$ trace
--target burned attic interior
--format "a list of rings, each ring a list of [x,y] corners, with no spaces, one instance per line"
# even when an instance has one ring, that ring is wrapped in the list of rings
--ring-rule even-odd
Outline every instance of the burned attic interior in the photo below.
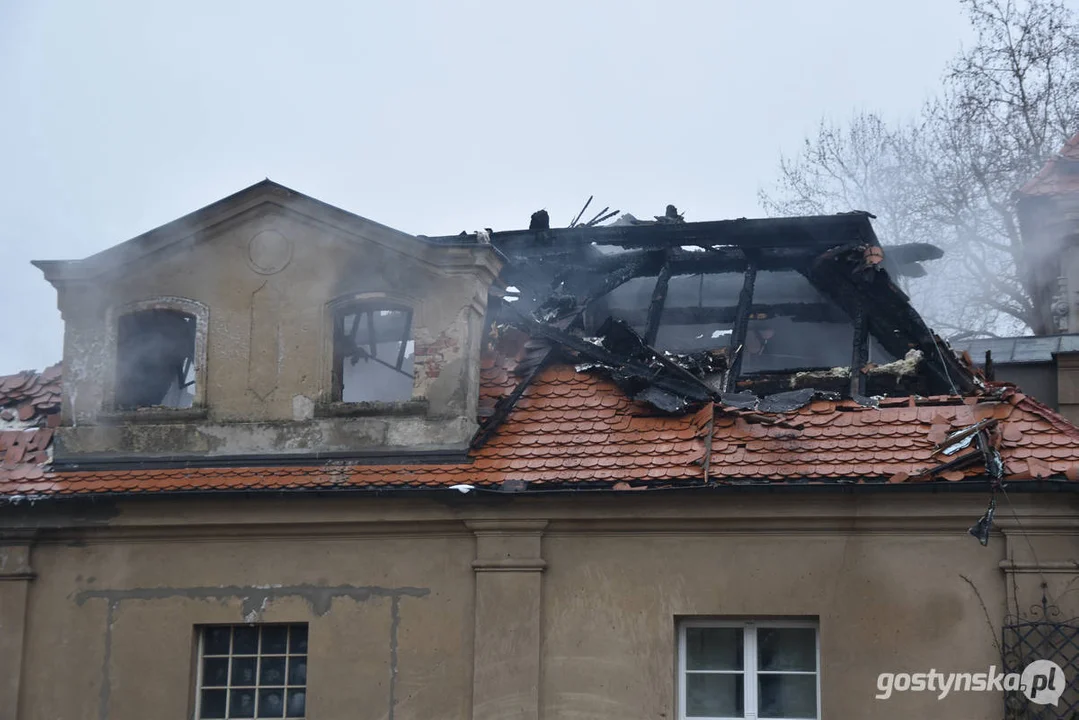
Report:
[[[709,401],[734,408],[778,412],[793,410],[817,398],[853,398],[866,406],[888,396],[961,395],[974,389],[980,381],[920,319],[894,278],[925,274],[920,262],[940,258],[942,251],[928,244],[909,244],[881,250],[867,212],[815,217],[687,223],[673,206],[652,222],[624,215],[612,225],[585,224],[550,230],[533,221],[533,230],[491,233],[488,238],[504,257],[503,291],[492,297],[487,342],[514,327],[531,337],[517,371],[521,381],[516,391],[503,400],[478,435],[479,444],[494,431],[541,367],[557,359],[574,364],[579,371],[605,373],[631,397],[657,413],[686,413]]]
[[[196,318],[189,314],[169,309],[151,309],[123,314],[119,317],[117,325],[117,368],[115,402],[117,409],[127,410],[150,407],[189,408],[193,404],[196,378],[195,369]]]
[[[340,402],[402,402],[411,399],[413,386],[414,342],[412,338],[412,312],[409,308],[362,303],[347,305],[334,314],[334,331],[333,400]]]

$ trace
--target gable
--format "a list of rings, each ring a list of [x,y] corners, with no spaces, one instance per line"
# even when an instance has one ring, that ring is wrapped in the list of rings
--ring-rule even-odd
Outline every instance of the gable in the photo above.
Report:
[[[492,246],[469,239],[438,242],[411,237],[265,181],[162,227],[83,260],[37,262],[57,290],[65,331],[64,417],[57,446],[64,458],[111,454],[132,457],[339,451],[385,446],[464,447],[474,423],[478,379],[470,368],[477,363],[486,293],[500,266]],[[374,418],[392,409],[414,420]],[[411,434],[390,430],[409,424],[421,430]],[[393,408],[355,406],[366,402],[390,404]],[[390,372],[391,383],[370,367]],[[360,316],[366,319],[362,333],[355,325]],[[388,364],[378,351],[394,354]]]
[[[33,262],[53,284],[75,281],[105,280],[144,272],[154,266],[168,264],[172,270],[193,252],[205,254],[205,246],[234,241],[246,245],[238,249],[247,256],[249,248],[245,246],[255,240],[250,249],[263,257],[252,262],[268,262],[268,270],[287,258],[274,256],[282,251],[273,246],[281,240],[264,236],[261,244],[252,236],[236,240],[236,234],[240,228],[264,225],[270,231],[275,223],[287,225],[291,230],[289,242],[307,241],[318,250],[319,240],[332,238],[342,245],[354,244],[364,252],[388,253],[387,257],[425,259],[432,244],[309,197],[273,182],[266,180],[176,220],[82,260],[42,260]]]

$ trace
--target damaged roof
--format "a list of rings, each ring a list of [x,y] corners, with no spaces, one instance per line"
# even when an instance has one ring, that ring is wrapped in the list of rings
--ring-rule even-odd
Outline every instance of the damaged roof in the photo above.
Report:
[[[943,256],[939,248],[919,243],[882,248],[877,241],[868,213],[854,212],[826,216],[686,223],[675,209],[672,220],[658,215],[655,222],[487,233],[482,236],[499,250],[505,260],[501,276],[505,294],[490,301],[487,321],[495,327],[513,326],[531,335],[535,367],[562,358],[607,375],[632,399],[646,401],[662,412],[684,413],[707,400],[742,406],[793,391],[810,391],[852,398],[971,393],[981,381],[924,322],[892,278],[925,274],[921,264]],[[505,406],[493,422],[502,422]]]
[[[28,407],[21,420],[6,420],[0,443],[0,496],[12,502],[51,496],[218,491],[443,488],[461,484],[496,490],[575,488],[629,489],[735,485],[952,483],[986,478],[985,455],[977,449],[972,428],[983,431],[1002,459],[1004,482],[1038,479],[1079,482],[1079,430],[1049,408],[1007,385],[979,397],[942,396],[882,399],[877,407],[867,407],[849,399],[815,400],[786,412],[766,414],[709,402],[690,414],[657,416],[650,406],[630,400],[611,380],[561,364],[546,366],[528,387],[497,434],[460,464],[376,464],[338,461],[307,466],[160,468],[55,472],[48,468],[49,443],[59,404],[59,373],[22,374],[0,379],[0,404],[5,411]],[[490,410],[517,385],[518,355],[505,354],[507,340],[483,357],[483,405]]]
[[[252,467],[211,467],[214,457],[200,458],[198,466],[143,466],[136,469],[51,468],[48,463],[51,434],[59,413],[59,368],[0,379],[0,411],[9,414],[0,450],[0,497],[12,502],[51,496],[209,491],[441,488],[464,485],[507,492],[550,489],[612,489],[813,484],[949,484],[970,480],[1079,482],[1079,428],[1010,385],[991,383],[927,327],[892,278],[922,274],[921,263],[941,257],[938,248],[921,244],[880,248],[866,212],[815,217],[687,223],[673,206],[655,220],[552,229],[534,215],[534,229],[424,239],[430,243],[491,244],[504,263],[488,305],[482,355],[479,428],[466,459],[458,463],[352,460]]]

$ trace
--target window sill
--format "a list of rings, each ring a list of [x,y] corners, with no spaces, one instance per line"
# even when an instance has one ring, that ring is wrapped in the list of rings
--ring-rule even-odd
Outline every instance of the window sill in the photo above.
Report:
[[[156,407],[148,407],[128,410],[106,410],[98,413],[98,419],[104,423],[126,424],[131,423],[153,423],[186,422],[201,420],[208,418],[208,409],[204,407],[178,408]]]
[[[399,416],[425,416],[428,411],[428,401],[422,398],[401,402],[381,402],[377,401],[359,402],[334,402],[317,405],[314,412],[315,417],[323,418],[344,417]]]

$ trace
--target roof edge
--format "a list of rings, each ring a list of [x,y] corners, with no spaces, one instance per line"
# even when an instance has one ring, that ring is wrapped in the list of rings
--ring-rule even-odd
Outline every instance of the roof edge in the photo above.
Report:
[[[957,481],[939,481],[916,483],[817,481],[794,482],[756,481],[741,483],[688,483],[651,487],[641,486],[634,489],[616,488],[614,482],[603,485],[549,487],[522,491],[490,487],[475,487],[463,492],[460,487],[402,486],[398,485],[301,488],[256,488],[179,490],[61,493],[34,495],[0,495],[0,508],[44,504],[89,504],[128,499],[150,499],[173,500],[177,498],[308,496],[332,496],[425,497],[456,498],[463,502],[481,502],[494,499],[513,501],[526,497],[548,497],[560,495],[588,495],[631,498],[649,494],[689,494],[705,492],[721,494],[763,494],[782,493],[805,494],[916,493],[944,494],[992,493],[995,482],[982,476]],[[1045,494],[1079,492],[1079,484],[1060,477],[1008,482],[1010,494]]]
[[[286,210],[308,215],[321,214],[324,221],[344,232],[361,235],[375,242],[391,245],[396,242],[407,245],[398,249],[408,252],[407,244],[413,246],[421,256],[423,250],[452,247],[493,250],[474,236],[436,239],[413,235],[377,222],[299,192],[269,179],[266,179],[164,224],[82,259],[31,260],[31,264],[39,268],[51,284],[91,279],[116,267],[136,261],[266,203],[274,203]]]
[[[362,452],[350,451],[275,454],[267,453],[247,455],[134,457],[104,454],[80,456],[76,458],[54,460],[48,469],[52,472],[102,472],[140,470],[261,468],[270,467],[318,467],[330,464],[346,466],[379,464],[384,465],[470,464],[466,447],[459,450],[420,450],[405,452],[395,450]]]

